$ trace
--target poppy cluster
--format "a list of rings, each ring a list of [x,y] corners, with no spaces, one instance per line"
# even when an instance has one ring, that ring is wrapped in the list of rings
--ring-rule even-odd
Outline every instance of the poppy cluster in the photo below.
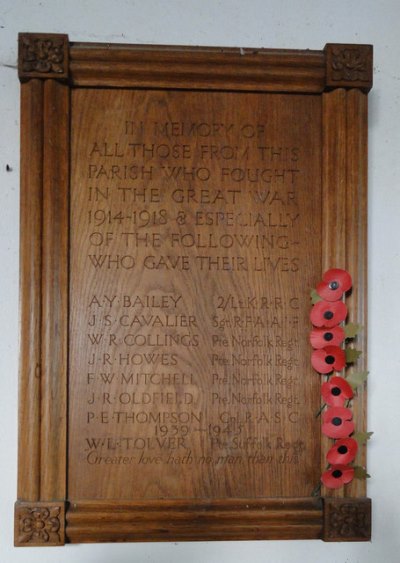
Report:
[[[327,437],[337,440],[327,453],[327,460],[330,467],[322,474],[321,481],[327,488],[338,488],[350,482],[354,476],[354,467],[349,465],[356,457],[358,446],[356,440],[350,437],[354,430],[352,411],[344,405],[353,398],[353,389],[345,379],[338,375],[332,375],[332,372],[340,372],[346,367],[346,357],[343,345],[345,338],[345,332],[340,323],[344,322],[347,316],[347,308],[343,300],[345,293],[351,289],[352,281],[350,274],[344,270],[338,269],[330,269],[324,274],[321,282],[317,285],[316,292],[321,299],[313,305],[310,317],[313,328],[310,335],[310,342],[313,349],[311,360],[312,367],[320,374],[327,375],[329,379],[322,384],[321,392],[323,400],[327,408],[322,417],[322,431]]]

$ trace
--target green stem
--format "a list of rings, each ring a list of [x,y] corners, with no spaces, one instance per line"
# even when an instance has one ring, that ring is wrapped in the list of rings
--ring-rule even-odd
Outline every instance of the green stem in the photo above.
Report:
[[[311,497],[319,497],[320,495],[322,484],[323,483],[319,483],[311,493]]]

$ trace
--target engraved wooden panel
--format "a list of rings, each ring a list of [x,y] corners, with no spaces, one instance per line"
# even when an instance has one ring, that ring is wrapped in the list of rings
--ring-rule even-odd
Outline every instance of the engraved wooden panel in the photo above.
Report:
[[[49,546],[66,542],[321,538],[327,541],[364,541],[370,539],[370,505],[362,480],[314,498],[331,442],[320,435],[320,377],[310,368],[309,328],[309,291],[328,267],[342,267],[351,271],[355,285],[347,301],[350,321],[366,325],[366,261],[367,93],[372,85],[372,46],[328,44],[323,51],[170,47],[69,43],[67,35],[21,34],[19,60],[21,87],[21,334],[18,494],[15,510],[15,544]],[[366,389],[359,389],[352,405],[357,431],[366,430]],[[366,369],[366,330],[356,340],[363,353],[359,368]],[[365,447],[361,447],[355,463],[365,465]]]
[[[72,96],[70,348],[69,491],[72,499],[199,498],[309,496],[319,478],[319,421],[315,417],[319,401],[319,381],[310,368],[308,336],[309,290],[320,276],[321,202],[320,161],[321,106],[319,97],[222,93],[145,92],[77,89]]]

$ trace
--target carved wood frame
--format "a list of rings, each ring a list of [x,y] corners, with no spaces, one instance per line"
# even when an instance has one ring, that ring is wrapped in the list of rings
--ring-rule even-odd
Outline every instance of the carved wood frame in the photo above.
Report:
[[[348,302],[350,321],[366,326],[367,210],[367,94],[372,85],[372,46],[366,45],[328,44],[323,51],[217,48],[163,47],[78,43],[69,43],[67,35],[23,33],[19,37],[19,75],[21,83],[21,305],[21,358],[20,363],[18,497],[15,508],[15,546],[61,545],[66,542],[321,538],[327,541],[365,541],[370,539],[370,500],[366,498],[365,482],[355,481],[339,493],[323,490],[320,498],[251,499],[203,501],[69,502],[66,471],[67,437],[68,260],[68,229],[70,89],[78,87],[126,87],[312,93],[322,96],[323,142],[322,151],[323,173],[323,271],[333,265],[351,270],[355,288]],[[366,393],[364,388],[354,402],[354,419],[358,430],[365,430]],[[363,352],[362,363],[366,363],[366,339],[365,331],[356,344]],[[325,467],[327,440],[321,436],[322,454],[321,467]],[[365,464],[364,447],[358,463]]]

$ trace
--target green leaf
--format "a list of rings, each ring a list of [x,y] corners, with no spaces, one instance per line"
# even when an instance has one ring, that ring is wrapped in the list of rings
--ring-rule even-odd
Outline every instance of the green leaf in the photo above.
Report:
[[[362,353],[361,351],[351,348],[347,348],[345,352],[346,356],[346,363],[348,364],[352,364],[356,362]]]
[[[352,438],[356,440],[359,446],[363,445],[370,439],[373,434],[373,432],[357,432],[352,435]]]
[[[351,386],[354,390],[356,389],[366,381],[368,377],[368,371],[364,371],[362,372],[358,372],[350,374],[346,379],[346,380]]]
[[[315,289],[312,289],[310,293],[311,301],[312,305],[316,304],[317,302],[322,301],[322,299],[317,293]]]
[[[354,478],[359,479],[363,479],[370,478],[370,476],[366,471],[366,469],[361,466],[354,466]]]
[[[354,323],[349,323],[344,326],[344,330],[346,339],[352,338],[356,337],[362,328],[362,325],[361,325]]]

